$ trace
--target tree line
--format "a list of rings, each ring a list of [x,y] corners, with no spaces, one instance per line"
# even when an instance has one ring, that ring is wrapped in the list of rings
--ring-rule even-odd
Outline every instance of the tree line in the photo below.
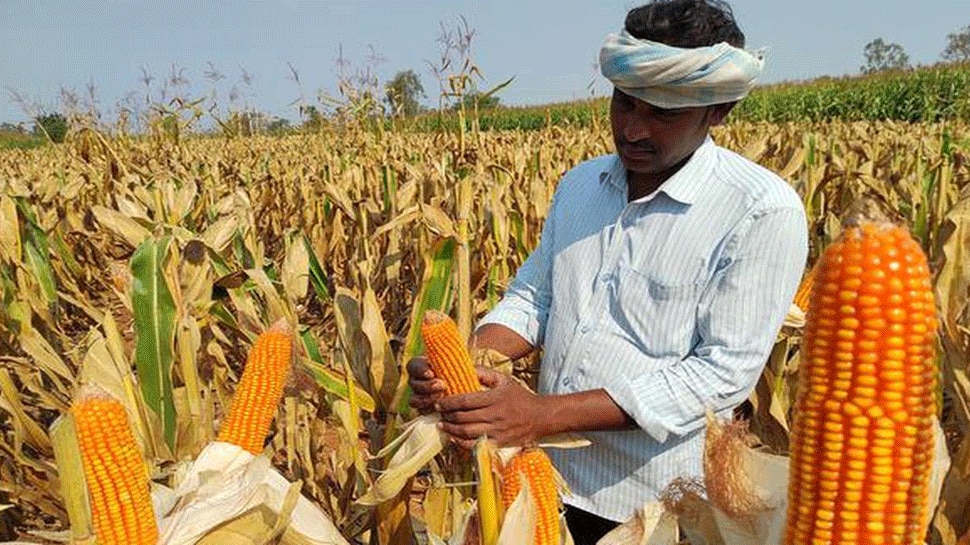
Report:
[[[882,37],[872,40],[864,46],[864,63],[860,68],[860,72],[867,74],[888,70],[906,69],[911,67],[909,57],[901,44],[885,41]],[[965,62],[970,61],[970,24],[947,36],[947,45],[941,54],[941,61],[946,62]]]

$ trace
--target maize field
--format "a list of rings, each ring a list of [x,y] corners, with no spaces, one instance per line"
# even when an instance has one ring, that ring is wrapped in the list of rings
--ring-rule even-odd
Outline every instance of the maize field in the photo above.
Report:
[[[349,543],[404,545],[416,536],[456,534],[476,480],[468,454],[445,450],[389,499],[375,506],[359,504],[385,463],[374,455],[395,439],[411,418],[404,365],[423,351],[422,317],[432,309],[454,317],[460,337],[466,340],[476,320],[497,302],[510,278],[537,242],[556,183],[565,171],[588,158],[613,150],[608,126],[586,126],[548,126],[534,131],[434,132],[339,130],[279,137],[111,137],[88,128],[73,132],[63,145],[0,152],[0,541],[90,543],[96,528],[120,523],[92,516],[73,468],[87,463],[91,446],[56,424],[62,415],[85,410],[76,393],[83,384],[97,384],[122,403],[151,485],[175,488],[186,478],[188,466],[214,441],[225,440],[269,461],[300,495],[326,514]],[[810,223],[810,269],[842,232],[840,220],[859,200],[873,201],[909,230],[927,259],[940,335],[926,393],[944,430],[951,461],[935,513],[926,513],[929,544],[954,545],[970,528],[970,244],[970,125],[966,122],[735,122],[715,129],[714,140],[781,174],[802,196]],[[743,414],[760,445],[788,456],[793,429],[825,437],[794,423],[802,328],[784,327]],[[275,345],[251,351],[260,336],[280,321],[293,327]],[[550,529],[559,500],[545,498],[543,539],[560,534]],[[515,372],[527,382],[534,376],[537,360],[515,362]],[[228,440],[227,422],[246,419],[238,438]],[[266,542],[297,543],[279,528]]]

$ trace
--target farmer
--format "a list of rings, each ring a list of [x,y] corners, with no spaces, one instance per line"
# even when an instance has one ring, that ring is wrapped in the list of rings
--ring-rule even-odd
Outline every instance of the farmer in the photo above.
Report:
[[[806,218],[799,197],[781,177],[714,143],[709,133],[751,89],[763,65],[760,56],[743,50],[745,40],[728,5],[717,0],[657,0],[629,11],[622,32],[608,36],[599,54],[602,72],[614,85],[609,115],[617,153],[588,160],[564,175],[557,188],[537,247],[520,268],[500,303],[480,321],[471,343],[516,359],[543,348],[536,396],[502,373],[482,368],[479,373],[487,391],[441,399],[444,386],[420,357],[408,363],[413,407],[423,412],[437,407],[452,441],[469,448],[482,433],[504,445],[526,445],[558,432],[580,432],[593,442],[590,447],[568,450],[551,449],[550,455],[573,492],[565,498],[566,520],[577,544],[591,543],[651,501],[676,477],[702,477],[703,430],[707,408],[724,417],[747,398],[757,381],[798,284],[807,254]]]

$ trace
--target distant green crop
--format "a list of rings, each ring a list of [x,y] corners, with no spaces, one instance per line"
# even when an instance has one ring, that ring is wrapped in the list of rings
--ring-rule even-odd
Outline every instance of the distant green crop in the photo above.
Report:
[[[805,83],[781,84],[759,88],[739,104],[731,116],[731,120],[779,122],[806,121],[885,121],[928,122],[970,118],[970,63],[957,64],[943,64],[910,70],[883,72],[861,77],[824,78]]]
[[[19,149],[31,149],[42,146],[46,143],[44,138],[15,132],[0,132],[0,150]]]
[[[970,118],[970,63],[951,63],[900,71],[882,72],[864,76],[819,79],[803,82],[776,84],[757,88],[734,109],[728,121],[792,122],[797,121],[888,121],[929,122]],[[608,98],[597,98],[575,102],[527,107],[501,107],[481,112],[478,118],[479,130],[539,130],[550,126],[573,127],[587,127],[608,124]],[[431,132],[457,129],[458,119],[454,114],[428,113],[411,121],[408,127],[416,131]],[[471,129],[474,121],[466,119],[466,129]]]

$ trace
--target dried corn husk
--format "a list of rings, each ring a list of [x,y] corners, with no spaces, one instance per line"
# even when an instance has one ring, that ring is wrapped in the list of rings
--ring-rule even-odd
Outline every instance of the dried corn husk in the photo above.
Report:
[[[162,518],[160,544],[165,545],[191,545],[197,543],[214,543],[263,545],[277,542],[298,545],[348,545],[331,520],[315,505],[299,494],[299,484],[289,482],[271,466],[270,460],[264,456],[254,456],[237,446],[221,442],[214,442],[206,447],[189,470],[175,492],[176,502],[174,508]]]
[[[651,501],[644,505],[633,518],[614,529],[598,541],[596,545],[676,545],[679,541],[677,518],[673,513],[667,511],[662,503],[658,501]]]

